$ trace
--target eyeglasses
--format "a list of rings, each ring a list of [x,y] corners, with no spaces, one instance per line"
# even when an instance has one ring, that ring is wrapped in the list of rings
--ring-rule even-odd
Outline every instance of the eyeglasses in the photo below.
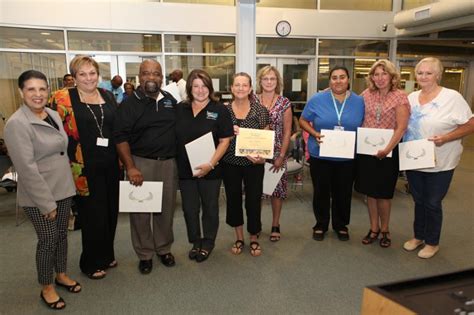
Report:
[[[275,77],[269,77],[271,78],[267,77],[265,77],[260,80],[265,81],[271,81],[269,82],[277,81],[277,78]]]

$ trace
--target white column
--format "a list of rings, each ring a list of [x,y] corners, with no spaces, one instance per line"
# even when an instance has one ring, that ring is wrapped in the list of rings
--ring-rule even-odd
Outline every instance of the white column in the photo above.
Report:
[[[237,3],[237,16],[236,23],[237,21],[236,48],[236,72],[247,72],[255,82],[256,70],[256,0],[239,0]]]

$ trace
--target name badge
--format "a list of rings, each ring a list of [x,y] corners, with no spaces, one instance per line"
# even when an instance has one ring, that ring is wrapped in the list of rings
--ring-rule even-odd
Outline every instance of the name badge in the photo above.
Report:
[[[338,126],[334,126],[334,130],[344,131],[344,127],[342,126],[336,125]]]
[[[218,113],[214,112],[207,111],[206,114],[206,118],[210,120],[216,120],[218,117]]]
[[[108,143],[109,139],[107,138],[102,138],[98,137],[97,140],[96,144],[97,146],[108,147]]]

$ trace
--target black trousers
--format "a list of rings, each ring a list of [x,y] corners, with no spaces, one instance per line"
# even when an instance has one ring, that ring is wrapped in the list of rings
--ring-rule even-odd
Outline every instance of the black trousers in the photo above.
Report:
[[[244,186],[245,198],[245,205],[247,220],[247,230],[252,236],[257,234],[262,230],[261,219],[261,200],[263,188],[264,165],[239,166],[223,163],[223,178],[225,187],[227,202],[226,223],[232,227],[237,227],[244,224],[242,204],[242,182]]]
[[[181,193],[182,204],[189,242],[195,246],[209,251],[213,249],[215,245],[215,241],[219,225],[219,196],[221,179],[212,179],[210,180],[198,178],[196,179],[189,179],[179,180],[179,185]],[[200,208],[202,208],[202,216],[200,221]],[[202,224],[202,234],[201,231],[201,222]]]
[[[106,269],[111,262],[115,260],[114,249],[114,241],[118,215],[119,173],[118,168],[110,167],[110,169],[104,169],[93,174],[88,175],[89,196],[76,196],[74,200],[76,204],[81,222],[82,242],[82,252],[80,258],[80,268],[83,273],[93,273],[97,271]]]
[[[310,157],[310,169],[313,185],[314,192],[313,197],[313,209],[316,220],[316,224],[313,229],[327,231],[330,219],[330,211],[332,216],[332,228],[336,231],[347,230],[347,226],[350,221],[351,201],[355,170],[355,164],[353,160],[347,161],[331,161]]]

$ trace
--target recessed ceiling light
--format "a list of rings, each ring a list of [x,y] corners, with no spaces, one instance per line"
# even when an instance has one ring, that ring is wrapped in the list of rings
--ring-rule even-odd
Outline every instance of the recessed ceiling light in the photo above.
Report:
[[[42,32],[39,34],[46,36],[48,36],[52,34],[48,32],[47,32]]]
[[[151,37],[154,35],[149,34],[145,34],[142,36],[147,37]]]

